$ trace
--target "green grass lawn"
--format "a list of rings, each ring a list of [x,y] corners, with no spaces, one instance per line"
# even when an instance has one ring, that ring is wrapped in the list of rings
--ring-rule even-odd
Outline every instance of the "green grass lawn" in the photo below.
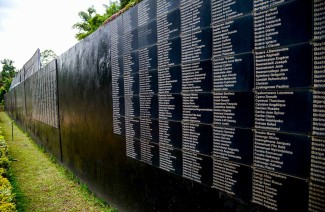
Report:
[[[116,211],[90,193],[86,186],[79,183],[70,172],[55,162],[50,156],[40,149],[28,135],[22,131],[14,124],[14,139],[12,142],[11,133],[11,120],[5,112],[0,112],[0,127],[2,127],[4,136],[9,148],[10,155],[12,159],[11,165],[12,169],[14,193],[16,193],[17,207],[19,211]]]

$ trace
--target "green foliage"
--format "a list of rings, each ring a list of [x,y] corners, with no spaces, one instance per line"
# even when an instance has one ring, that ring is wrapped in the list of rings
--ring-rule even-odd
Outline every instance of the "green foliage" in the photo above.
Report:
[[[13,65],[14,63],[15,62],[9,59],[4,59],[2,60],[1,61],[2,65],[3,64],[1,76],[7,78],[11,77],[12,78],[14,77],[16,73],[15,71],[15,67]]]
[[[121,9],[122,8],[123,8],[132,0],[120,0]]]
[[[142,1],[143,0],[120,0],[121,9],[122,8],[126,8],[126,10],[138,3]]]
[[[14,203],[14,195],[12,192],[12,187],[8,179],[2,176],[0,176],[0,211],[16,211]]]
[[[88,8],[86,12],[82,11],[80,11],[78,15],[81,19],[81,22],[79,22],[73,25],[72,28],[77,29],[80,31],[74,36],[78,39],[76,40],[81,40],[88,36],[96,30],[101,26],[102,26],[105,21],[120,10],[120,7],[117,2],[114,2],[109,5],[103,5],[105,8],[105,13],[101,15],[102,14],[98,14],[93,6]]]
[[[4,157],[2,158],[0,158],[0,167],[3,168],[8,169],[9,167],[9,163],[10,163],[8,158]]]
[[[79,22],[73,25],[72,28],[77,29],[80,31],[74,36],[78,39],[76,40],[81,40],[86,37],[88,36],[100,27],[105,21],[107,19],[117,12],[118,12],[120,7],[119,6],[116,2],[114,2],[109,5],[103,5],[105,8],[105,13],[102,15],[98,14],[93,6],[88,8],[86,12],[82,11],[80,11],[78,15],[81,19],[81,22]]]
[[[0,168],[0,176],[6,177],[7,175],[7,170],[3,168]]]
[[[10,88],[11,83],[16,73],[16,69],[13,64],[14,64],[14,61],[9,59],[4,59],[0,61],[3,66],[2,65],[2,70],[0,74],[0,103],[3,104],[4,96],[4,94],[8,92]]]
[[[13,189],[8,179],[7,180],[8,175],[8,171],[10,167],[9,155],[7,146],[4,140],[3,136],[0,136],[0,211],[4,211],[9,212],[16,211],[16,208],[14,203],[15,199],[15,195],[12,191]],[[1,129],[0,132],[2,132]]]
[[[103,5],[105,8],[105,13],[101,15],[102,14],[97,14],[95,9],[93,6],[88,8],[86,12],[82,11],[80,11],[78,15],[81,19],[81,22],[79,22],[73,25],[72,28],[76,29],[80,30],[79,31],[75,36],[77,40],[81,40],[88,36],[96,30],[101,26],[113,19],[135,5],[136,4],[142,1],[143,0],[120,0],[120,5],[116,2],[114,2],[109,5]]]
[[[114,2],[109,5],[109,6],[104,4],[103,6],[106,8],[104,16],[105,18],[105,20],[110,17],[116,13],[120,10],[120,7],[117,2]]]
[[[43,51],[40,56],[41,66],[42,67],[46,66],[47,64],[56,58],[57,58],[57,56],[53,50],[47,49]]]
[[[142,1],[143,0],[129,0],[127,4],[125,5],[124,10],[127,10],[132,7],[138,3]]]
[[[90,34],[92,33],[94,25],[93,27],[90,22],[90,20],[94,17],[94,13],[96,17],[96,11],[94,7],[92,6],[93,7],[89,7],[86,12],[82,11],[79,12],[78,15],[81,19],[81,22],[79,22],[73,25],[72,28],[77,29],[80,31],[74,36],[79,40],[80,40],[86,37]]]
[[[1,203],[0,207],[0,211],[5,212],[12,212],[16,211],[15,205],[12,203]]]
[[[0,169],[3,169],[8,170],[10,165],[9,156],[7,146],[4,140],[3,136],[0,136]]]

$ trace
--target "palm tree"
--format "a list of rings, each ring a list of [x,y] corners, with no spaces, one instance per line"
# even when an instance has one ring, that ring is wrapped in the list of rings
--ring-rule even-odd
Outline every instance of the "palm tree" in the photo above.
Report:
[[[96,11],[93,5],[87,9],[87,12],[81,11],[78,14],[82,21],[77,23],[72,26],[72,28],[77,29],[80,31],[74,36],[79,40],[80,40],[86,37],[93,32],[93,27],[90,22],[90,21],[93,17],[93,14],[96,14]]]

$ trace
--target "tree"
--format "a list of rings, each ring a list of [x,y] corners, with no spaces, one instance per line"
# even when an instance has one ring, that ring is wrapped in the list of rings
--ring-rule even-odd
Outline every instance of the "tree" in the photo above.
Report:
[[[74,36],[78,39],[76,40],[81,40],[86,37],[88,36],[95,31],[101,26],[102,26],[105,21],[106,20],[113,15],[118,12],[120,8],[117,2],[114,2],[109,5],[103,5],[105,8],[105,12],[103,15],[97,14],[95,9],[93,6],[89,8],[88,8],[87,12],[81,11],[78,14],[81,19],[81,22],[79,22],[73,25],[72,28],[77,29],[80,31]]]
[[[16,74],[16,68],[13,66],[14,62],[13,60],[8,59],[4,59],[0,61],[3,66],[2,65],[2,70],[0,74],[0,100],[1,104],[3,104],[4,96],[4,94],[8,92],[12,81]]]
[[[42,52],[41,53],[40,57],[41,67],[43,67],[47,65],[48,63],[57,58],[57,56],[53,50],[47,49]]]
[[[76,29],[80,30],[79,31],[75,36],[77,40],[81,40],[88,36],[95,31],[101,26],[105,23],[106,19],[107,20],[115,14],[117,14],[121,9],[121,13],[125,11],[136,4],[142,1],[143,0],[120,0],[120,5],[115,1],[111,3],[108,5],[103,5],[105,8],[105,13],[101,15],[96,13],[96,11],[94,7],[93,6],[88,8],[86,12],[82,11],[79,12],[78,15],[81,19],[81,22],[79,22],[73,25],[72,28]]]
[[[15,70],[16,68],[13,66],[14,62],[13,60],[7,59],[3,59],[2,61],[1,59],[1,64],[3,65],[1,74],[1,78],[5,77],[6,78],[12,78],[14,77],[16,73]]]
[[[94,14],[96,14],[96,10],[95,10],[94,6],[92,6],[88,8],[86,12],[82,11],[79,12],[78,15],[81,19],[81,22],[79,22],[73,25],[72,28],[77,29],[80,31],[74,36],[78,39],[76,40],[80,40],[86,37],[90,34],[92,33],[93,29],[92,23],[90,23],[90,21],[93,17]]]

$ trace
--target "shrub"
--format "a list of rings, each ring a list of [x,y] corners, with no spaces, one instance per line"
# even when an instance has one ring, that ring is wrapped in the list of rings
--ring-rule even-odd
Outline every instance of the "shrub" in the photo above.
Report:
[[[16,210],[16,208],[14,204],[12,203],[1,203],[0,207],[0,211],[5,212],[15,212]]]
[[[0,168],[0,176],[5,177],[7,177],[7,170],[3,168]]]
[[[9,163],[10,163],[8,158],[7,157],[3,157],[1,158],[0,159],[0,167],[5,169],[9,169]]]
[[[9,212],[16,211],[16,208],[14,202],[14,195],[12,191],[13,189],[8,179],[7,179],[10,166],[10,163],[8,149],[3,136],[1,134],[0,137],[0,211],[3,212]],[[0,130],[0,135],[2,132],[0,128]]]
[[[106,19],[102,25],[104,25],[111,21],[112,21],[128,10],[134,6],[138,3],[142,1],[143,0],[128,0],[123,3],[125,4],[121,3],[121,7],[120,7],[121,9],[116,13],[112,15],[107,19]]]

